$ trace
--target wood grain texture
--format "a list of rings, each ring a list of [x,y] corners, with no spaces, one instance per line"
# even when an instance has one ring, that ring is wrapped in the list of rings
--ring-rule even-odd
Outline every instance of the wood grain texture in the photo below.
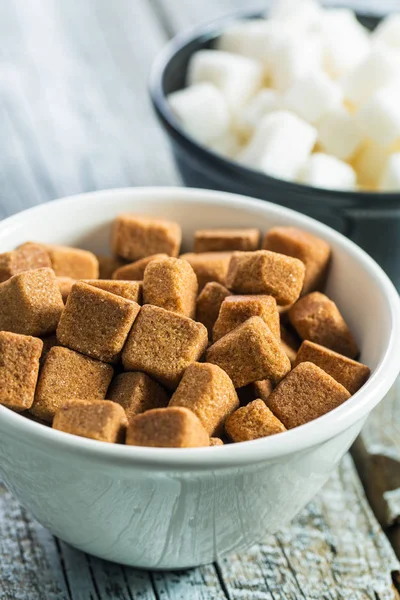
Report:
[[[65,195],[97,189],[130,185],[173,185],[179,181],[169,154],[166,140],[153,115],[147,93],[147,82],[153,58],[169,37],[178,31],[246,6],[244,0],[90,0],[64,2],[58,0],[3,0],[0,5],[0,126],[2,133],[0,148],[0,218],[41,202]],[[0,487],[0,600],[204,600],[208,599],[251,600],[344,600],[388,600],[394,597],[390,574],[398,572],[398,564],[390,546],[376,522],[367,503],[350,458],[346,457],[323,491],[290,526],[244,555],[234,555],[216,564],[181,573],[149,573],[119,566],[88,556],[56,539],[31,519],[28,514],[4,488]],[[391,0],[384,7],[395,8],[398,0]],[[383,11],[383,2],[375,0],[374,7]]]
[[[396,553],[400,558],[400,379],[395,385],[384,400],[373,412],[353,448],[353,455],[370,502],[381,525],[387,530]]]
[[[324,489],[295,520],[292,524],[244,554],[229,556],[218,563],[183,572],[145,572],[110,563],[87,555],[54,538],[43,528],[35,523],[4,488],[0,488],[0,600],[187,600],[241,600],[245,599],[258,600],[393,600],[392,575],[398,573],[399,564],[387,539],[378,525],[366,500],[351,459],[348,454]]]
[[[7,0],[0,5],[0,34],[4,42],[0,49],[0,124],[6,143],[0,145],[0,218],[46,200],[83,191],[130,185],[173,184],[178,181],[167,148],[167,143],[154,117],[147,92],[147,83],[152,60],[167,38],[147,0],[117,0],[114,4],[104,0],[85,0],[81,2],[60,2],[56,0],[31,0],[27,2]]]

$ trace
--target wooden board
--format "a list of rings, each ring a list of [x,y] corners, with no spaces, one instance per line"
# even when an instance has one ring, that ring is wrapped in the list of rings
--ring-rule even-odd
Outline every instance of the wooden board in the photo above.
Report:
[[[0,128],[0,218],[41,202],[82,191],[129,185],[171,185],[179,182],[165,139],[154,117],[147,94],[147,81],[154,56],[172,34],[189,26],[215,18],[246,5],[244,0],[115,0],[3,0],[0,4]],[[148,573],[125,568],[87,556],[57,540],[32,520],[6,490],[0,487],[0,600],[107,600],[111,599],[144,600],[213,599],[248,600],[284,599],[321,600],[384,600],[395,597],[390,578],[398,572],[397,559],[368,507],[350,457],[346,457],[324,490],[290,526],[244,555],[228,557],[217,564],[181,573]],[[382,11],[383,3],[376,0],[374,6]],[[390,0],[391,7],[397,6],[397,0]]]

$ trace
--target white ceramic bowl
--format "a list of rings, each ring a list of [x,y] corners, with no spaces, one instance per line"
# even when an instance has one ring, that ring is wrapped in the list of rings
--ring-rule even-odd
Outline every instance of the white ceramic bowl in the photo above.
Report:
[[[0,223],[0,253],[28,240],[76,245],[102,253],[108,248],[110,223],[117,213],[128,211],[169,217],[183,225],[185,246],[189,249],[194,229],[210,227],[258,227],[263,230],[276,225],[292,225],[307,230],[327,240],[333,248],[333,260],[327,292],[336,301],[350,325],[362,350],[361,359],[372,368],[371,378],[358,393],[337,409],[315,421],[280,435],[240,444],[198,449],[160,449],[128,447],[97,442],[52,430],[0,407],[0,472],[9,488],[42,524],[62,539],[76,547],[106,559],[140,567],[175,569],[208,563],[228,553],[245,549],[288,522],[316,494],[353,441],[371,410],[385,396],[400,370],[400,328],[398,295],[385,274],[369,256],[338,233],[302,215],[269,203],[219,192],[172,188],[113,190],[67,198],[20,213]]]

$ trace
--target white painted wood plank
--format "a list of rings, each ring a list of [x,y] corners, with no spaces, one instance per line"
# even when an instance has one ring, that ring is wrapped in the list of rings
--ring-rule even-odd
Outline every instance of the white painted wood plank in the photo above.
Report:
[[[9,3],[0,9],[0,35],[8,42],[0,46],[0,112],[9,134],[7,144],[0,145],[1,165],[8,167],[3,173],[19,188],[24,187],[18,172],[26,172],[31,187],[39,190],[36,196],[25,194],[25,206],[62,195],[102,188],[129,185],[175,184],[178,180],[173,168],[166,140],[156,121],[148,96],[147,83],[151,64],[155,55],[167,40],[146,0],[119,0],[114,4],[105,1],[60,3],[56,0],[32,0],[28,3],[19,2]],[[0,189],[7,189],[7,198],[3,197],[2,207],[3,215],[20,210],[23,204],[7,182],[3,187],[0,173]],[[9,30],[15,31],[13,36],[6,35]],[[10,169],[11,151],[14,159]]]
[[[215,569],[213,565],[199,567],[199,568],[177,573],[157,572],[153,574],[154,587],[160,599],[171,600],[185,600],[190,598],[190,600],[208,600],[212,598],[216,600],[226,600],[227,597],[222,589]]]
[[[55,540],[47,531],[29,518],[20,506],[4,488],[0,486],[0,600],[47,600],[70,599],[63,573]]]
[[[316,599],[337,600],[388,600],[393,598],[391,572],[398,572],[399,564],[389,543],[379,526],[367,502],[361,485],[355,473],[351,457],[347,455],[324,489],[293,522],[291,526],[285,528],[275,536],[271,536],[262,544],[252,549],[245,557],[236,555],[220,562],[222,576],[232,600],[240,600],[246,597],[259,600],[279,599],[302,600]]]

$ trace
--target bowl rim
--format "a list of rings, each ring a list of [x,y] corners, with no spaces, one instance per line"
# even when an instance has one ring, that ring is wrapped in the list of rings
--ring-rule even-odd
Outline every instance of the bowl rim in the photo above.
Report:
[[[177,54],[187,46],[205,39],[213,39],[221,28],[230,22],[238,19],[257,18],[265,14],[265,10],[255,8],[251,9],[240,9],[201,25],[196,26],[185,32],[177,34],[163,47],[154,60],[151,69],[149,79],[149,93],[155,112],[167,130],[190,154],[198,156],[214,170],[231,177],[239,175],[245,184],[263,186],[272,185],[293,194],[309,194],[308,201],[319,203],[321,192],[333,203],[337,202],[339,206],[351,204],[357,201],[364,204],[368,208],[383,208],[392,209],[400,206],[400,193],[359,190],[355,191],[335,190],[302,184],[273,177],[258,170],[254,170],[224,156],[207,147],[185,132],[170,107],[163,88],[164,73]],[[358,18],[376,20],[382,18],[383,14],[357,10],[355,12]]]
[[[59,210],[68,207],[68,212],[78,211],[85,204],[96,202],[112,203],[120,198],[131,199],[136,196],[147,201],[168,202],[172,195],[178,200],[197,205],[211,202],[224,207],[236,206],[254,213],[255,217],[261,213],[283,217],[288,224],[305,229],[323,237],[330,243],[334,243],[356,259],[364,267],[371,279],[371,285],[376,285],[385,300],[390,319],[389,342],[374,373],[362,388],[347,401],[329,413],[311,422],[286,432],[283,436],[278,435],[251,441],[222,446],[187,449],[151,448],[109,444],[72,435],[46,427],[0,405],[0,428],[7,438],[23,439],[26,444],[41,448],[45,452],[74,454],[101,465],[108,463],[128,468],[143,467],[160,471],[168,469],[200,471],[205,470],[237,467],[274,459],[318,445],[336,436],[364,418],[384,397],[394,382],[400,370],[398,358],[400,351],[400,299],[395,287],[381,268],[370,256],[355,244],[331,228],[309,217],[285,207],[261,200],[224,192],[192,188],[166,187],[139,187],[104,190],[70,196],[25,210],[0,222],[0,232],[17,228],[21,219],[28,222],[32,217],[45,219],[48,223],[53,210],[55,218]]]

